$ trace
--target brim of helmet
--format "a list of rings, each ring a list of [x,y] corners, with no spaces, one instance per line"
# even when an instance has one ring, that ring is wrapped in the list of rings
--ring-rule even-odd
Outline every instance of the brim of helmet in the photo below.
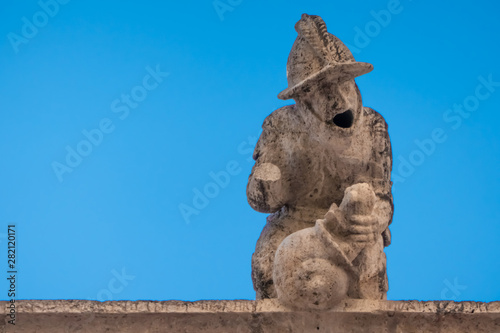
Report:
[[[328,65],[315,74],[310,76],[297,84],[284,90],[278,94],[278,98],[284,100],[292,98],[305,89],[310,88],[311,84],[321,81],[327,80],[333,84],[338,84],[349,79],[354,79],[354,78],[368,73],[373,70],[373,65],[368,63],[360,62],[348,62],[332,65]]]

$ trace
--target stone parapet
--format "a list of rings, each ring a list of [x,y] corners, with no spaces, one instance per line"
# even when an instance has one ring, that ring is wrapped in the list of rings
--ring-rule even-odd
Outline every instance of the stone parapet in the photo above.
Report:
[[[1,332],[35,332],[39,333],[80,332],[121,332],[125,333],[152,332],[229,332],[233,333],[302,332],[368,333],[457,332],[478,332],[493,333],[500,332],[500,302],[482,303],[476,302],[428,301],[392,301],[348,300],[329,311],[296,311],[284,307],[274,300],[251,301],[247,300],[215,300],[191,302],[177,301],[110,301],[104,302],[81,300],[17,300],[16,305],[16,325],[9,324],[9,302],[1,301],[1,312],[5,319],[2,325]]]

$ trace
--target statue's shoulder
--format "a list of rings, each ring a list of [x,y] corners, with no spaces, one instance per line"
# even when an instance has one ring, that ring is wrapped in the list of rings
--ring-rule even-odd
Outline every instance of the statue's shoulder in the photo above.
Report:
[[[373,109],[369,107],[363,107],[364,116],[368,119],[369,126],[373,127],[374,125],[383,126],[386,131],[388,127],[387,123],[381,114]]]
[[[278,130],[289,130],[294,127],[299,122],[298,116],[296,110],[296,104],[284,106],[272,112],[264,121],[262,126],[263,130],[271,130],[269,131]]]

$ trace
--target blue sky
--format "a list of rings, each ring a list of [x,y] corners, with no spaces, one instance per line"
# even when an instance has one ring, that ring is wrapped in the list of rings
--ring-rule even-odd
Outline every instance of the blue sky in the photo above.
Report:
[[[392,226],[393,244],[387,248],[390,299],[441,299],[491,301],[500,299],[499,275],[500,231],[500,130],[500,86],[498,2],[478,0],[473,2],[443,0],[438,3],[420,0],[332,1],[271,1],[232,0],[183,2],[143,1],[41,1],[4,1],[0,15],[0,157],[0,246],[5,259],[7,225],[16,224],[17,241],[18,299],[168,300],[229,299],[254,299],[250,275],[250,259],[267,215],[254,212],[246,202],[245,185],[253,163],[249,158],[265,117],[274,110],[291,102],[277,99],[277,94],[286,87],[286,61],[296,35],[294,25],[303,12],[322,16],[331,32],[351,47],[357,60],[373,63],[374,71],[357,79],[365,105],[378,110],[387,120],[393,148],[395,213]],[[183,215],[180,209],[190,206],[192,214]],[[209,198],[200,199],[199,192],[208,192]]]

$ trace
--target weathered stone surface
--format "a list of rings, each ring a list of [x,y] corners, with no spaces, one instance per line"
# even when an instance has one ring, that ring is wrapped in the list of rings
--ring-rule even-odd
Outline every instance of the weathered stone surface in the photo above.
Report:
[[[73,332],[86,333],[116,332],[129,333],[151,332],[250,333],[317,332],[354,333],[455,333],[459,332],[476,333],[491,333],[500,332],[500,302],[485,303],[436,301],[432,302],[402,301],[344,300],[329,311],[294,311],[286,308],[275,300],[249,301],[245,300],[184,302],[180,301],[112,301],[104,302],[76,300],[24,300],[15,302],[17,306],[16,325],[7,324],[8,302],[0,301],[1,313],[5,319],[1,327],[0,332],[48,333]]]
[[[279,98],[286,99],[293,98],[297,104],[280,108],[267,117],[254,153],[255,164],[247,186],[247,195],[250,205],[259,212],[271,213],[259,239],[252,260],[252,278],[258,299],[277,298],[284,304],[299,309],[327,309],[344,299],[385,299],[388,288],[384,247],[390,245],[390,233],[388,227],[392,220],[393,206],[390,177],[392,165],[392,152],[386,124],[382,116],[375,111],[362,105],[361,95],[353,78],[372,71],[372,65],[355,61],[350,51],[339,39],[327,32],[325,23],[320,17],[304,14],[295,27],[299,34],[290,53],[287,66],[288,88],[279,94]]]

